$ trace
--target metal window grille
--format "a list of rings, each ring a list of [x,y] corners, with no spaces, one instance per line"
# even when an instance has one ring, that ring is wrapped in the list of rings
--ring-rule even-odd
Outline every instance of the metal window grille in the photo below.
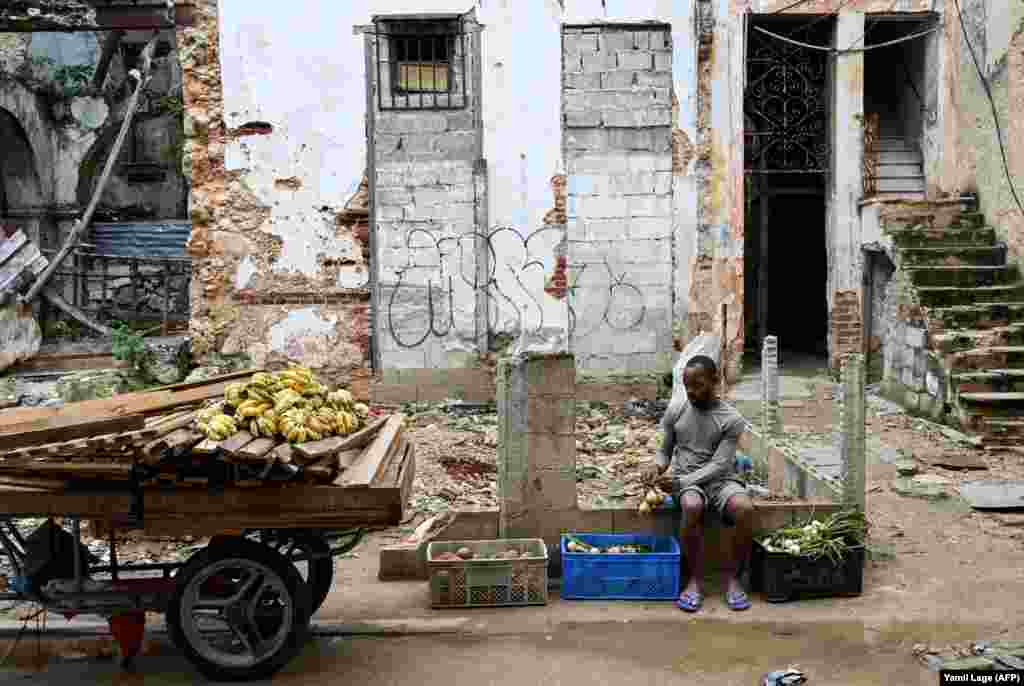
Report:
[[[438,110],[461,109],[466,107],[467,42],[466,35],[457,21],[420,20],[416,21],[380,21],[375,24],[378,107],[382,110]]]

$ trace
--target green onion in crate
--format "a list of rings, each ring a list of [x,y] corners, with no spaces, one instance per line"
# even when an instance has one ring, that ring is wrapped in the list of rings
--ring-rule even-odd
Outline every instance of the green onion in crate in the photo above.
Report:
[[[867,537],[869,525],[863,513],[853,510],[846,510],[834,514],[824,521],[811,520],[802,526],[779,528],[760,541],[766,552],[786,553],[791,555],[817,559],[825,556],[834,564],[842,560],[847,551],[863,548]]]
[[[598,554],[645,554],[654,552],[651,546],[638,544],[634,545],[626,545],[614,546],[604,549],[590,545],[571,535],[565,534],[567,541],[567,548],[570,552]]]

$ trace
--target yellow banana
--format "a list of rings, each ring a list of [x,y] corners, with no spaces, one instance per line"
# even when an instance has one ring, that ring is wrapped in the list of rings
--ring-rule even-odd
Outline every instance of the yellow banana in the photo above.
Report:
[[[273,402],[273,396],[269,391],[267,387],[263,387],[252,385],[250,385],[246,391],[247,398],[261,402]]]
[[[251,383],[256,386],[267,386],[273,384],[275,380],[274,377],[267,373],[263,372],[258,372],[253,375],[250,380]]]
[[[301,399],[301,395],[290,389],[286,389],[275,395],[275,410],[278,412],[284,412],[294,407]]]
[[[237,406],[242,403],[245,396],[246,386],[242,383],[232,383],[227,386],[225,390],[225,399],[228,404],[232,406]]]

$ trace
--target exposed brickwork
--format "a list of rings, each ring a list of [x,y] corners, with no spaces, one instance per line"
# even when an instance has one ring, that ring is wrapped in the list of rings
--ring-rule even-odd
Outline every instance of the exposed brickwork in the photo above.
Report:
[[[830,315],[830,339],[832,343],[830,347],[830,366],[838,372],[842,356],[849,353],[860,353],[863,345],[863,335],[862,312],[859,293],[855,291],[840,291],[834,294],[833,306]]]

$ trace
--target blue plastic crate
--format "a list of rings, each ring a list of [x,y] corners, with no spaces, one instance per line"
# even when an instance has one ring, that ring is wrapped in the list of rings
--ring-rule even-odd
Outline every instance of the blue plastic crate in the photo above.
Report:
[[[636,553],[616,554],[573,553],[568,550],[566,536],[561,537],[562,582],[561,599],[641,600],[675,600],[679,596],[681,555],[679,546],[675,538],[636,534],[570,534],[575,538],[589,545],[605,548],[617,545],[648,545],[656,552],[645,554]]]

